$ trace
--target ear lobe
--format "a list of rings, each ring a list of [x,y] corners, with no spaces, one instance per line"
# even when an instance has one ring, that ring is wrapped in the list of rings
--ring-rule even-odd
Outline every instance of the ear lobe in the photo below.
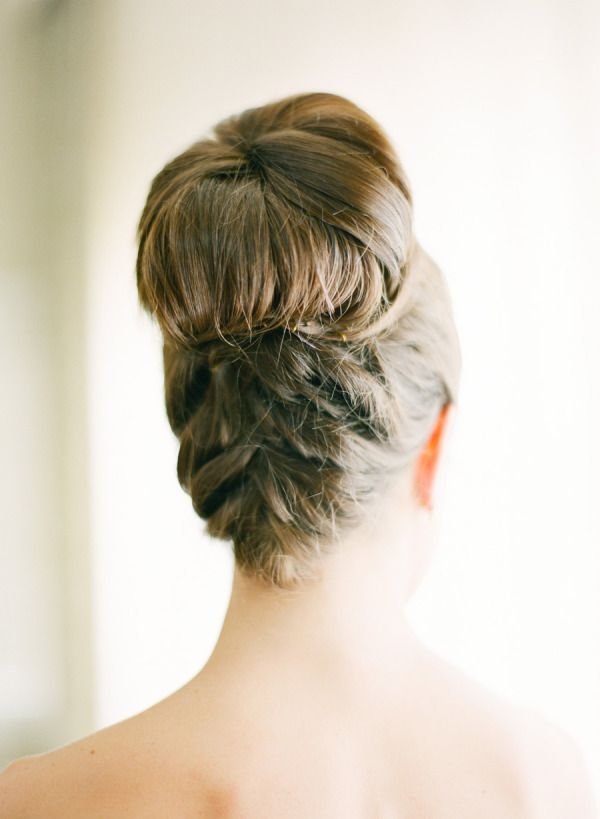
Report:
[[[451,403],[447,403],[441,410],[433,430],[425,446],[417,459],[415,467],[415,492],[420,505],[430,510],[433,508],[432,503],[433,485],[441,449],[441,445],[448,418]]]

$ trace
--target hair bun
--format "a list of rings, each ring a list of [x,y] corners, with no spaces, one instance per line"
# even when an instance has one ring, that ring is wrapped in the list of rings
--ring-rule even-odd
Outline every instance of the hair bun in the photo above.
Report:
[[[216,138],[199,141],[170,163],[155,177],[139,226],[138,285],[142,303],[158,320],[167,339],[186,347],[214,337],[242,336],[281,327],[301,326],[310,321],[331,329],[331,335],[359,334],[383,314],[401,285],[412,238],[410,195],[399,162],[377,125],[354,104],[336,95],[310,94],[242,113],[215,126]]]
[[[233,541],[237,565],[255,576],[285,588],[315,575],[319,555],[333,546],[341,530],[363,515],[370,497],[381,491],[387,477],[408,463],[425,440],[438,409],[455,395],[458,367],[458,348],[446,291],[438,269],[428,263],[413,235],[410,191],[396,153],[379,125],[353,102],[331,93],[299,94],[229,117],[215,126],[213,136],[197,142],[166,165],[154,179],[140,220],[137,283],[141,304],[158,320],[164,337],[165,400],[169,422],[179,440],[178,477],[211,535]]]

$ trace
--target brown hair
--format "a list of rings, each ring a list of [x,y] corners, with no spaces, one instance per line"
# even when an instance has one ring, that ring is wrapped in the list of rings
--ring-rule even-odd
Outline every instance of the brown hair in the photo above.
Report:
[[[413,237],[411,193],[398,157],[381,127],[352,101],[330,93],[304,93],[241,112],[215,125],[213,136],[200,140],[167,164],[154,179],[140,220],[137,283],[141,305],[158,319],[163,335],[166,411],[179,442],[178,477],[212,536],[232,540],[237,564],[247,573],[284,589],[316,575],[319,554],[331,549],[343,528],[357,524],[388,478],[409,464],[426,441],[441,407],[456,399],[461,356],[443,275]]]

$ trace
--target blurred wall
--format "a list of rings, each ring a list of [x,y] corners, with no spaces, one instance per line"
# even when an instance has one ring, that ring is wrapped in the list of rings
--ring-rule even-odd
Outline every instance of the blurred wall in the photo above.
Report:
[[[135,305],[135,225],[153,173],[222,116],[296,91],[327,90],[348,96],[380,120],[397,146],[414,190],[418,238],[447,273],[463,347],[464,369],[459,408],[438,489],[439,542],[431,572],[411,607],[414,624],[432,646],[496,692],[534,707],[570,731],[581,744],[596,781],[600,782],[600,602],[598,598],[600,525],[597,496],[600,438],[594,422],[600,416],[598,295],[598,186],[600,9],[594,0],[492,4],[461,0],[363,4],[357,1],[233,4],[108,0],[60,5],[85,64],[85,90],[81,98],[82,275],[86,286],[85,365],[90,488],[90,536],[94,601],[95,725],[104,725],[148,706],[199,670],[216,639],[229,592],[232,560],[225,545],[208,541],[175,477],[176,446],[163,413],[159,335]],[[27,535],[15,531],[13,543],[25,543]]]
[[[86,280],[82,251],[84,231],[81,150],[83,142],[80,126],[84,111],[81,95],[85,69],[80,37],[86,28],[84,9],[59,3],[17,2],[0,6],[0,97],[3,116],[0,121],[0,363],[3,385],[0,406],[0,702],[0,765],[18,755],[42,751],[93,728],[91,628],[87,468],[88,439],[85,414],[87,354],[84,296]]]

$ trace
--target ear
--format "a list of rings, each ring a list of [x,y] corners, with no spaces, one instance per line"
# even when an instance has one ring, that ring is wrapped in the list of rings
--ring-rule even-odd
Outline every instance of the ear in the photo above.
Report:
[[[425,446],[416,460],[414,470],[414,489],[418,504],[432,510],[432,499],[433,485],[445,432],[448,418],[452,405],[449,401],[441,410],[433,430]]]

